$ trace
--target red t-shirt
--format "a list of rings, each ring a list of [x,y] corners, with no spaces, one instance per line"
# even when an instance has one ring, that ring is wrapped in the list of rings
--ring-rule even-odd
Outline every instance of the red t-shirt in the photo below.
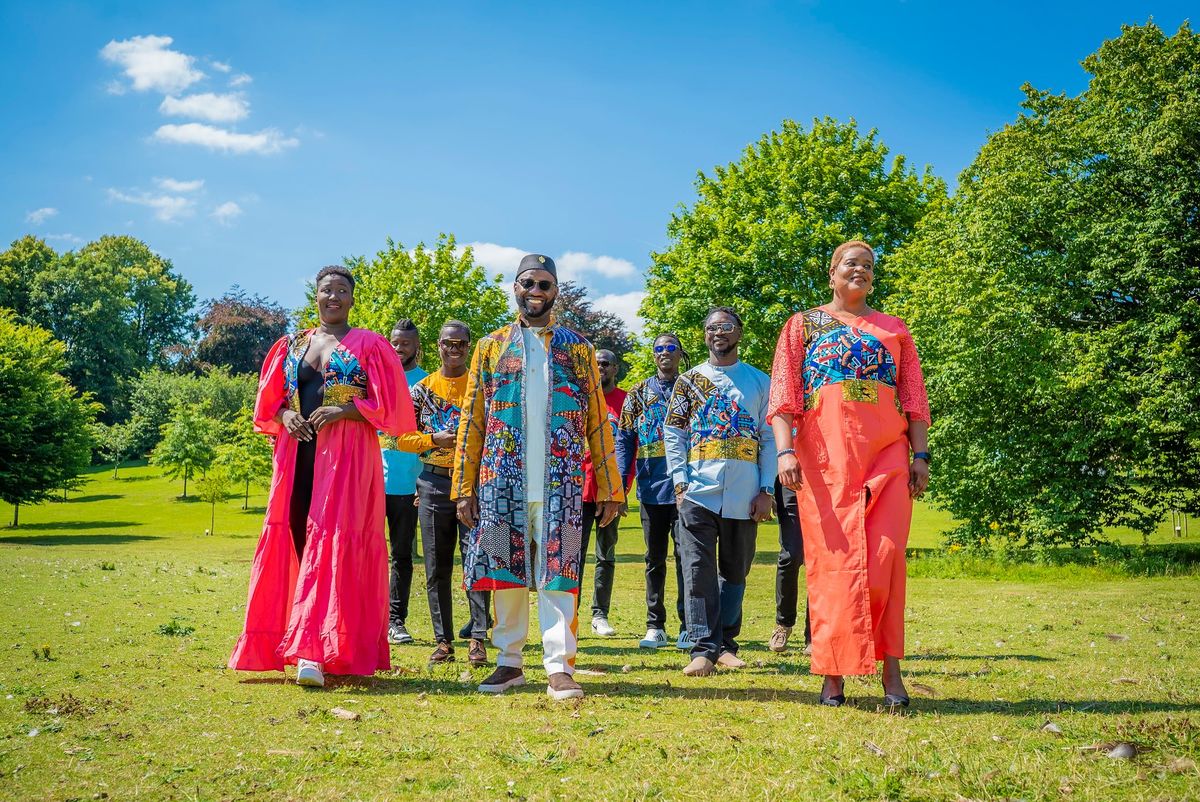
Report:
[[[615,445],[616,432],[622,409],[627,393],[618,387],[604,394],[608,411],[608,418]],[[596,502],[597,487],[592,460],[589,452],[584,453],[584,479],[583,502]],[[627,492],[631,486],[635,474],[632,470],[626,478],[625,487]]]

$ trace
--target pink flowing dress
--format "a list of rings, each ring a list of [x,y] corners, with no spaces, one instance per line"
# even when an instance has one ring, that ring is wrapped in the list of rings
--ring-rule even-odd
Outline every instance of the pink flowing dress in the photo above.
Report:
[[[297,374],[310,340],[311,330],[281,338],[268,353],[262,369],[254,413],[255,430],[274,437],[274,468],[264,524],[252,565],[244,629],[228,663],[233,670],[278,671],[300,659],[318,661],[329,674],[371,675],[390,666],[387,627],[388,581],[384,490],[378,432],[397,436],[416,428],[413,409],[402,364],[389,343],[375,332],[356,328],[349,331],[332,353],[324,374],[324,404],[337,405],[353,402],[366,421],[339,420],[324,427],[317,436],[312,496],[302,557],[298,561],[289,523],[298,442],[274,419],[284,405],[298,410]]]
[[[795,451],[804,482],[797,495],[803,541],[812,635],[811,673],[822,675],[871,675],[884,656],[904,657],[905,553],[913,509],[908,490],[910,451],[907,436],[909,420],[931,421],[920,362],[910,333],[901,319],[875,311],[861,318],[837,313],[828,305],[794,315],[781,330],[773,365],[768,420],[776,415],[789,415],[795,432]]]

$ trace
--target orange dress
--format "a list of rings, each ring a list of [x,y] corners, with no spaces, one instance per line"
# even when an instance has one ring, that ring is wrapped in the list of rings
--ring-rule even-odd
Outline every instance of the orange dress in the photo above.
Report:
[[[909,419],[930,421],[929,407],[916,349],[903,320],[876,311],[860,318],[835,312],[827,305],[793,315],[781,331],[774,359],[768,420],[777,414],[790,415],[795,432],[794,447],[804,482],[797,495],[804,545],[806,576],[812,627],[812,673],[823,675],[871,675],[885,655],[904,657],[905,553],[913,509],[908,487],[910,458],[907,435]]]

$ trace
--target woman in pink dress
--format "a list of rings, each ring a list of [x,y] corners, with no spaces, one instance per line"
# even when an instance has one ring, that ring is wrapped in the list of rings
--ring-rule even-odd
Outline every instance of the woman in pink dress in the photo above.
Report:
[[[378,431],[397,436],[416,427],[402,363],[387,341],[372,331],[349,327],[348,316],[353,304],[354,278],[347,269],[331,265],[317,273],[316,292],[320,326],[278,340],[264,360],[254,413],[255,430],[274,437],[274,468],[264,525],[252,566],[244,630],[228,663],[233,670],[282,671],[287,664],[295,664],[300,685],[324,686],[324,673],[366,675],[390,667],[387,627],[388,583],[383,483]]]

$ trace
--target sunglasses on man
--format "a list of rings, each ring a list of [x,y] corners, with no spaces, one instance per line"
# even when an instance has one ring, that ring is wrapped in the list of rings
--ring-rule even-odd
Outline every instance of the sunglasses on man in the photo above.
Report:
[[[449,350],[465,350],[469,344],[467,340],[459,339],[440,339],[439,344]]]
[[[708,324],[704,330],[709,333],[731,333],[735,328],[735,324],[727,322]]]
[[[675,344],[667,344],[665,345],[656,345],[652,348],[655,354],[668,353],[673,353],[678,350],[678,346]]]
[[[604,368],[610,367],[614,364],[612,362],[605,360],[598,360],[597,364],[599,367]]]
[[[518,284],[525,290],[532,290],[536,285],[542,292],[547,292],[555,286],[555,282],[551,280],[535,280],[530,278],[518,279]]]

